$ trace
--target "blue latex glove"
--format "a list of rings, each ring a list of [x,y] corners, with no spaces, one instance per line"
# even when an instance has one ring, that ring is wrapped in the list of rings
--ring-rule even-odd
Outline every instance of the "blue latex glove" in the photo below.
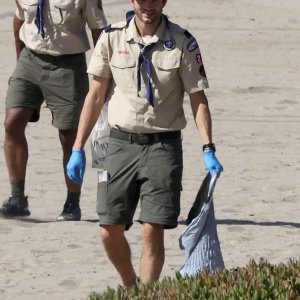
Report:
[[[83,180],[85,169],[86,161],[85,154],[84,150],[72,150],[72,153],[70,157],[69,161],[67,165],[67,175],[71,181],[75,182],[74,183],[80,184],[84,181]]]
[[[223,170],[223,168],[221,164],[219,162],[215,155],[215,151],[211,150],[209,150],[203,152],[205,166],[207,171],[209,171],[212,176],[215,170],[219,176]]]

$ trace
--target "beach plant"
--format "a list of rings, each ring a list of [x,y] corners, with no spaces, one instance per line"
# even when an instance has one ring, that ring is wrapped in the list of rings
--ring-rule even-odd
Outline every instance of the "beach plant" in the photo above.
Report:
[[[255,260],[250,260],[247,266],[228,270],[224,269],[209,273],[205,271],[190,277],[182,277],[178,272],[173,278],[167,277],[156,283],[146,284],[139,283],[135,288],[124,288],[120,286],[114,289],[109,287],[101,294],[93,293],[89,295],[89,300],[192,300],[196,299],[231,300],[268,300],[293,300],[300,299],[300,261],[296,260],[291,260],[286,263],[282,263],[275,265],[270,264],[266,259],[261,258],[257,263]]]

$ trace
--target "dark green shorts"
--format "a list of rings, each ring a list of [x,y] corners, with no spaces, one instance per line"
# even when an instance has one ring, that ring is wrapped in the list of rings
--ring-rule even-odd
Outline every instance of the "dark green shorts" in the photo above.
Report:
[[[125,224],[127,229],[132,225],[133,219],[138,202],[140,201],[140,214],[138,220],[142,222],[161,224],[166,228],[173,228],[177,226],[177,221],[180,211],[180,200],[183,163],[182,158],[182,146],[180,132],[179,137],[157,141],[152,141],[148,144],[140,144],[134,141],[115,138],[111,135],[109,143],[108,149],[104,163],[104,170],[107,174],[99,170],[98,181],[97,210],[99,217],[100,225]]]
[[[15,69],[9,81],[9,85],[6,98],[6,108],[29,108],[35,110],[30,121],[35,123],[39,118],[41,105],[44,101],[52,114],[52,122],[55,127],[62,130],[69,130],[77,128],[79,118],[83,103],[89,87],[88,75],[86,72],[87,65],[84,53],[79,54],[56,56],[38,54],[25,47],[22,51]]]

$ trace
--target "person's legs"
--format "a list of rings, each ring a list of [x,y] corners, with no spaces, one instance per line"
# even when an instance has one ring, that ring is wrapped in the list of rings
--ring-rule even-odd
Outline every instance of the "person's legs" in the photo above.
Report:
[[[79,119],[84,100],[89,87],[88,76],[86,72],[86,62],[84,53],[76,55],[68,55],[61,58],[57,58],[53,57],[48,59],[51,66],[51,74],[43,85],[43,91],[47,96],[45,101],[52,114],[52,123],[59,131],[59,136],[63,152],[63,167],[67,192],[67,198],[64,205],[62,213],[58,216],[57,221],[79,221],[81,218],[81,212],[79,204],[81,189],[81,185],[76,184],[69,179],[66,173],[66,166],[68,162],[76,136]]]
[[[27,197],[24,196],[24,190],[26,171],[28,156],[28,147],[25,133],[25,129],[32,115],[33,111],[32,109],[16,108],[6,110],[6,116],[4,124],[5,129],[4,148],[5,157],[11,186],[11,196],[3,205],[0,209],[0,214],[4,216],[21,216],[30,215],[28,207]]]
[[[137,277],[134,270],[131,259],[131,252],[130,247],[128,243],[124,234],[125,229],[125,225],[103,225],[100,230],[100,235],[102,239],[108,257],[119,273],[122,279],[124,286],[129,287],[136,285]]]
[[[62,212],[57,219],[57,221],[79,221],[81,218],[81,212],[79,204],[81,189],[81,185],[76,184],[69,179],[66,173],[66,166],[68,162],[76,136],[77,130],[59,130],[59,136],[62,147],[63,153],[63,167],[65,179],[67,190],[67,198]]]
[[[141,210],[139,220],[142,225],[143,247],[143,252],[140,265],[140,278],[143,283],[158,281],[163,267],[165,257],[164,240],[164,229],[169,229],[177,226],[177,219],[180,212],[180,196],[182,172],[182,150],[180,136],[173,139],[164,141],[150,145],[145,149],[144,158],[140,164],[139,179],[142,183],[140,191],[140,196]]]
[[[6,112],[6,116],[4,124],[5,129],[4,150],[10,181],[16,181],[25,180],[26,173],[26,169],[28,158],[28,147],[26,138],[25,133],[25,129],[30,119],[33,112],[31,109],[17,108],[12,109],[8,109]]]
[[[63,166],[65,178],[66,185],[69,192],[76,193],[80,192],[82,186],[75,183],[69,179],[66,173],[66,166],[67,164],[72,151],[72,147],[75,141],[77,130],[59,130],[59,138],[62,146],[63,154]]]
[[[160,275],[163,267],[165,257],[164,240],[164,226],[159,224],[143,223],[142,227],[143,247],[143,251],[140,264],[140,278],[143,283],[147,283],[159,280]]]

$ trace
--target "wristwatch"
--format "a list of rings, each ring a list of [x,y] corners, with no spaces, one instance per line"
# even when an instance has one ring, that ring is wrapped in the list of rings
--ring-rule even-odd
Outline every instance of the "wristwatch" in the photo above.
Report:
[[[207,143],[209,144],[204,144],[202,148],[202,149],[204,153],[207,149],[208,150],[216,151],[216,148],[214,143]]]

